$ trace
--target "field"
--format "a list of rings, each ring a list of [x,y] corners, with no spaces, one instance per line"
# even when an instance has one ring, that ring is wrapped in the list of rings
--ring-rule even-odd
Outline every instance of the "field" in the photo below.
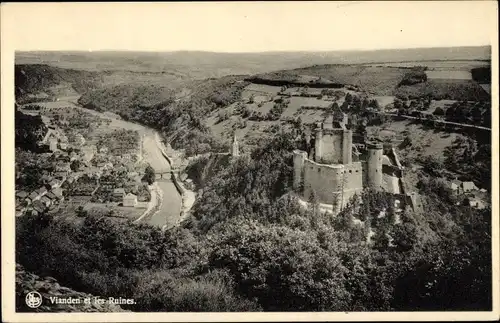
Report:
[[[456,70],[429,70],[425,72],[429,80],[430,79],[447,79],[470,80],[472,79],[472,75],[470,71]]]
[[[445,99],[450,100],[460,100],[473,101],[488,100],[491,98],[488,94],[480,85],[473,81],[456,79],[452,80],[434,79],[426,82],[409,86],[401,86],[394,90],[393,95],[403,98],[414,98],[430,96],[434,99],[439,100]]]
[[[416,60],[405,62],[394,62],[384,63],[370,64],[370,66],[400,67],[406,68],[410,68],[416,66],[427,66],[429,70],[456,70],[469,71],[473,68],[488,66],[491,64],[488,60],[457,60],[453,59],[448,61],[449,60]]]
[[[411,148],[407,148],[402,150],[398,150],[401,159],[410,162],[420,159],[426,156],[432,156],[444,161],[443,151],[446,147],[451,146],[452,142],[458,137],[462,137],[462,135],[454,133],[437,132],[424,129],[421,125],[412,123],[411,121],[394,121],[386,124],[382,127],[375,126],[367,127],[368,136],[380,136],[382,140],[390,140],[396,135],[408,136],[412,142]]]

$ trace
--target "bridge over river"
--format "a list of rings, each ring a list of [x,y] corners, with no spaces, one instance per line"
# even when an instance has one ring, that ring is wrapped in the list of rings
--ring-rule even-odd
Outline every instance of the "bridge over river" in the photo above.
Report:
[[[123,120],[116,116],[110,114],[97,112],[97,111],[84,108],[77,104],[78,97],[64,97],[55,102],[42,102],[36,103],[50,109],[51,108],[66,107],[70,106],[100,117],[111,120],[111,122],[107,127],[114,128],[121,128],[138,131],[142,139],[142,153],[143,159],[151,165],[159,175],[158,186],[161,190],[162,202],[160,210],[148,220],[149,224],[162,228],[165,226],[170,227],[178,223],[182,201],[180,196],[174,184],[170,179],[171,168],[168,162],[162,154],[159,146],[155,139],[155,131],[150,128],[134,123]]]

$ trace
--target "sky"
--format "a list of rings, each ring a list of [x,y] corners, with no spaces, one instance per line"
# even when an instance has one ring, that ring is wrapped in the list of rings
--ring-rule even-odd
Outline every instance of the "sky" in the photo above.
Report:
[[[345,2],[304,2],[223,2],[145,3],[102,3],[98,4],[82,3],[43,3],[37,4],[10,3],[2,5],[2,23],[12,35],[11,40],[16,50],[113,50],[158,51],[197,50],[221,52],[304,51],[360,50],[394,48],[469,46],[489,45],[496,36],[497,5],[495,1],[455,1],[365,2],[361,1]]]

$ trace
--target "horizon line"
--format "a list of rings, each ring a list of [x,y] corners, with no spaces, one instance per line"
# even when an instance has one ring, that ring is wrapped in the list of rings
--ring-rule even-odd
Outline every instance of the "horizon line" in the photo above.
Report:
[[[365,52],[391,50],[405,50],[428,49],[441,49],[464,48],[469,48],[492,47],[491,43],[481,45],[461,45],[445,46],[411,47],[387,48],[363,49],[329,49],[307,50],[279,50],[257,51],[215,51],[199,49],[181,49],[175,50],[157,49],[140,49],[136,50],[132,49],[53,49],[31,50],[17,50],[14,52],[83,52],[87,53],[98,52],[121,52],[152,53],[176,53],[185,52],[223,54],[261,54],[284,53],[322,53],[345,52]]]

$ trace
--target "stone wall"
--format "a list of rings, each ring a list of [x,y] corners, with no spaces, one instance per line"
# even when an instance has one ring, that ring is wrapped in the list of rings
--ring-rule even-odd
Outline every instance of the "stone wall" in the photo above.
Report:
[[[404,192],[403,191],[400,186],[400,179],[399,177],[384,173],[382,177],[382,189],[387,192],[389,193],[396,194],[401,194]]]
[[[345,165],[344,166],[345,174],[345,178],[344,189],[347,190],[359,190],[363,188],[363,173],[362,166],[361,162],[353,162],[353,163]]]
[[[361,192],[363,188],[362,171],[362,166],[360,162],[344,165],[341,164],[333,165],[320,164],[305,158],[304,165],[304,199],[309,199],[313,191],[315,192],[318,202],[326,204],[339,204],[343,195],[344,206],[350,198],[355,194]],[[342,195],[342,188],[344,192]]]
[[[328,164],[340,164],[344,162],[344,134],[343,130],[339,129],[323,129],[316,133],[316,141],[315,145],[316,155],[315,161],[323,163]]]
[[[331,204],[335,203],[333,193],[338,191],[341,189],[342,181],[342,173],[344,166],[342,165],[331,165],[319,164],[306,158],[304,165],[304,199],[309,199],[313,190],[315,193],[317,198],[320,203]]]

